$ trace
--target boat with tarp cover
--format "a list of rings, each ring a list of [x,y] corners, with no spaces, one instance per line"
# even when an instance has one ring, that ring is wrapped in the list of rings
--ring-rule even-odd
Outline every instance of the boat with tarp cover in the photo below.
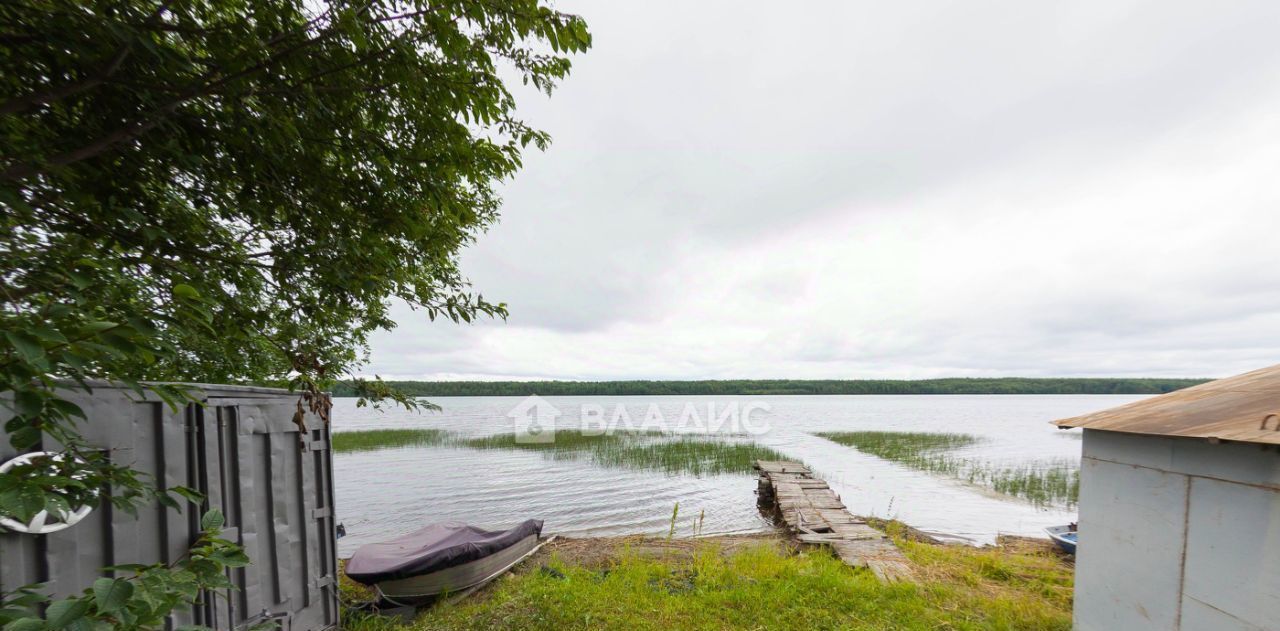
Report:
[[[413,606],[429,603],[444,594],[457,594],[480,586],[498,576],[534,552],[541,545],[540,538],[543,522],[539,520],[527,520],[509,530],[491,531],[456,522],[433,524],[394,539],[361,546],[346,563],[345,572],[351,579],[374,588],[380,599],[394,605]]]

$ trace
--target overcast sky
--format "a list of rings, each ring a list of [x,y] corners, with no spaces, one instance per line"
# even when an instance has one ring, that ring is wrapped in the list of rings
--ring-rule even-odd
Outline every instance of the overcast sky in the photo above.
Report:
[[[524,98],[521,109],[529,121],[554,135],[549,152],[527,156],[526,167],[504,190],[503,218],[462,257],[465,271],[484,296],[509,303],[510,320],[459,327],[400,310],[398,330],[375,337],[369,373],[396,379],[921,378],[940,376],[1226,376],[1280,360],[1280,2],[1085,1],[729,2],[559,2],[588,20],[596,41],[555,96]]]

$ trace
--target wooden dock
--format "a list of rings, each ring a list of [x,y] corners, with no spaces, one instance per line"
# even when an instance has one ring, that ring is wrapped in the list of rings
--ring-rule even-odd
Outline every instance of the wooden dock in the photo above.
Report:
[[[868,568],[884,582],[912,580],[911,566],[903,554],[886,535],[850,513],[826,482],[813,476],[812,472],[801,463],[786,461],[757,461],[754,466],[760,473],[758,491],[760,508],[768,511],[803,543],[830,546],[847,565]]]

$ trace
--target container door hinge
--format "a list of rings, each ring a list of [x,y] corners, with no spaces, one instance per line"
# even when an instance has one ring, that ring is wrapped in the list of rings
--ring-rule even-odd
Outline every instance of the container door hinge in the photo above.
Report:
[[[290,627],[289,625],[291,613],[287,611],[272,612],[265,609],[257,615],[252,617],[236,627],[238,629],[250,629],[257,625],[262,625],[266,623],[274,623],[276,629],[286,629]]]

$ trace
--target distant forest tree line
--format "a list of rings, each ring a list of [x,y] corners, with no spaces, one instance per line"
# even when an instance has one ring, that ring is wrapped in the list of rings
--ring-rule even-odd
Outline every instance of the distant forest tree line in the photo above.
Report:
[[[444,397],[449,396],[526,396],[534,394],[542,396],[635,395],[876,395],[1017,394],[1161,394],[1203,383],[1207,379],[1169,378],[945,378],[920,380],[719,380],[673,381],[650,380],[616,381],[387,381],[386,385],[410,396]],[[355,388],[347,382],[338,382],[331,391],[335,397],[357,396]]]

